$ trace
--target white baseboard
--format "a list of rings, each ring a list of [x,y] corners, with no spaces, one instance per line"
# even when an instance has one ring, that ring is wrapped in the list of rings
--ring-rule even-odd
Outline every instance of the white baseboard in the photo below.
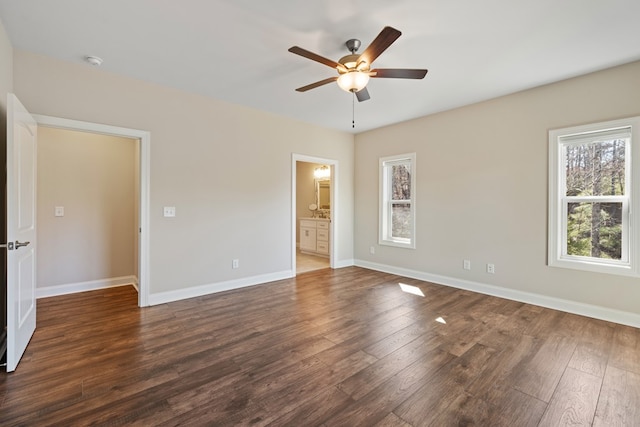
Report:
[[[335,261],[334,266],[334,268],[338,269],[339,268],[343,268],[350,267],[355,265],[353,259],[349,259],[347,260],[343,260]]]
[[[295,273],[291,270],[286,270],[280,272],[272,273],[234,280],[203,285],[172,291],[157,293],[149,295],[149,304],[152,306],[190,298],[198,297],[224,291],[242,288],[290,278],[294,277]],[[354,265],[354,259],[338,261],[334,268],[342,268],[349,267]]]
[[[150,294],[149,297],[149,304],[152,306],[190,298],[197,297],[219,292],[241,288],[294,277],[295,273],[291,270],[284,271],[255,276],[233,280],[203,285],[172,291]]]
[[[336,263],[335,268],[342,268],[356,266],[471,291],[585,316],[630,326],[640,328],[640,314],[634,313],[532,293],[505,288],[487,284],[428,273],[420,271],[360,260],[343,260]],[[219,292],[246,287],[294,277],[294,272],[290,270],[284,271],[188,288],[149,295],[149,305],[157,305]],[[125,276],[113,278],[45,287],[36,289],[36,298],[43,298],[107,288],[131,285],[138,290],[138,281],[136,276]]]
[[[134,286],[137,290],[138,281],[136,276],[124,276],[120,277],[112,278],[90,281],[36,288],[36,298],[44,298],[82,292],[108,288],[130,285]]]
[[[437,275],[415,270],[403,268],[361,260],[355,260],[355,265],[361,267],[425,281],[480,293],[557,310],[630,326],[640,328],[640,314],[622,311],[605,307],[588,304],[532,293],[521,291],[445,276]]]

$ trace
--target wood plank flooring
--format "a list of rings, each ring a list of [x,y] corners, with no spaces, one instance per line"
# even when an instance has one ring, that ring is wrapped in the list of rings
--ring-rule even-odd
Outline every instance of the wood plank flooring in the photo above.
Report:
[[[138,309],[135,289],[126,287],[38,300],[38,328],[16,373],[0,373],[0,425],[115,425],[166,426],[182,425],[333,426],[556,426],[561,425],[640,426],[640,333],[638,329],[351,266],[340,270],[325,269],[303,274],[296,278],[142,309]],[[399,282],[421,289],[423,297],[401,291]]]

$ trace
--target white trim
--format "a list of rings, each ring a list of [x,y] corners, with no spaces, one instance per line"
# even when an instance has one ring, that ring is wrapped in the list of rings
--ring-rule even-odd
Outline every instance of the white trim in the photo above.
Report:
[[[337,269],[342,268],[351,267],[355,265],[354,259],[348,259],[346,260],[341,260],[336,262],[334,268]]]
[[[292,153],[291,196],[291,223],[292,227],[291,238],[292,258],[291,262],[292,278],[296,273],[296,241],[297,219],[297,182],[297,161],[329,165],[331,170],[330,183],[330,206],[331,210],[330,219],[329,255],[331,268],[337,268],[336,244],[339,227],[339,219],[337,213],[337,207],[339,180],[339,163],[337,160]]]
[[[636,214],[640,211],[640,176],[640,117],[632,117],[624,119],[615,120],[550,130],[548,131],[549,163],[548,196],[548,247],[547,262],[548,266],[635,277],[640,276],[640,215]],[[590,134],[597,134],[600,141],[602,134],[609,132],[610,137],[632,137],[625,153],[631,169],[631,176],[625,176],[626,196],[630,198],[631,205],[627,206],[623,203],[624,211],[628,209],[629,215],[623,215],[623,230],[628,229],[627,236],[623,236],[622,261],[610,261],[587,257],[569,256],[564,254],[566,250],[566,233],[563,227],[566,219],[566,204],[562,202],[561,192],[565,177],[564,165],[563,146],[569,143],[573,144],[590,138]],[[580,200],[614,200],[622,197],[581,197]],[[621,129],[630,128],[630,132],[625,131],[621,134]]]
[[[383,157],[379,158],[379,217],[378,244],[409,249],[416,249],[416,210],[416,152]],[[411,197],[410,201],[411,217],[411,235],[410,239],[404,238],[394,238],[391,234],[392,212],[390,211],[391,199],[390,193],[391,177],[388,171],[390,165],[395,164],[406,163],[407,159],[410,164],[410,187]]]
[[[73,283],[37,288],[36,291],[36,297],[37,299],[76,293],[97,290],[130,285],[136,287],[138,281],[135,276],[124,276],[120,277],[83,282]]]
[[[37,123],[42,126],[97,133],[101,134],[139,139],[140,143],[140,184],[139,219],[140,231],[139,235],[138,284],[138,307],[144,307],[149,305],[150,281],[150,270],[149,266],[150,252],[150,166],[150,132],[141,130],[119,127],[108,125],[34,114],[33,116]]]
[[[456,288],[539,306],[593,318],[630,326],[640,328],[640,314],[629,312],[547,296],[500,287],[492,285],[428,273],[420,271],[355,259],[356,266],[370,269]]]
[[[278,272],[215,283],[197,286],[172,291],[150,294],[150,305],[157,305],[192,298],[209,295],[214,293],[247,287],[280,280],[292,278],[295,273],[291,270],[287,270]]]
[[[150,299],[150,305],[157,305],[185,299],[209,295],[225,291],[263,284],[280,280],[290,279],[296,276],[294,270],[286,270],[280,272],[272,273],[250,277],[215,283],[155,294],[151,294]],[[354,259],[339,261],[335,268],[344,268],[354,266]]]

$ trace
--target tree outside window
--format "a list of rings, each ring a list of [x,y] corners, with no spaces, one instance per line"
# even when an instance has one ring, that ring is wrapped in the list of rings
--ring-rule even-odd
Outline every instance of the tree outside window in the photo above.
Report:
[[[549,131],[549,265],[570,268],[626,275],[640,276],[639,216],[630,213],[640,211],[640,149],[634,145],[639,141],[640,117]]]
[[[567,145],[565,149],[566,183],[565,197],[567,205],[567,255],[623,260],[623,207],[627,201],[625,190],[626,162],[625,157],[627,139],[605,139],[601,141]]]
[[[379,243],[394,246],[415,248],[415,154],[389,157],[380,159],[380,188],[381,196],[380,211],[380,234]]]

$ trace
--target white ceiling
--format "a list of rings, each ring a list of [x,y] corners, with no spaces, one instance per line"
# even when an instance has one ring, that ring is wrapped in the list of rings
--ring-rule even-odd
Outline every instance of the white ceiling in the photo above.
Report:
[[[0,15],[14,48],[83,64],[86,54],[104,58],[103,70],[165,85],[339,130],[360,132],[640,59],[640,0],[407,0],[178,0],[0,0]],[[373,63],[378,68],[429,68],[425,80],[372,79],[368,86],[371,100],[355,104],[356,129],[351,129],[352,95],[331,84],[301,94],[295,88],[335,75],[335,70],[286,51],[294,44],[336,61],[348,53],[343,43],[351,37],[362,40],[361,53],[386,24],[400,30],[404,34]]]

